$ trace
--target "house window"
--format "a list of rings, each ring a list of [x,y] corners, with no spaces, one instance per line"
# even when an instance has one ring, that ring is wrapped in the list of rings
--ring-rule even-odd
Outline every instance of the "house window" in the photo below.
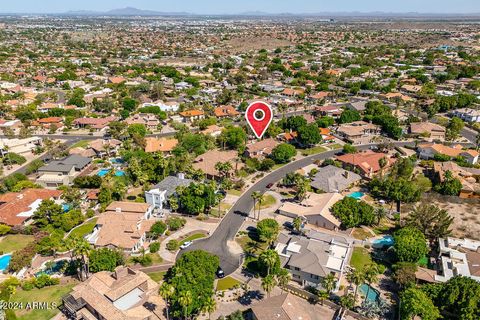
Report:
[[[292,278],[300,279],[300,276],[295,274],[291,275],[294,277]]]
[[[310,274],[310,277],[315,280],[319,280],[319,276],[317,275]]]
[[[296,267],[294,267],[295,272],[296,271],[300,271],[300,268]]]

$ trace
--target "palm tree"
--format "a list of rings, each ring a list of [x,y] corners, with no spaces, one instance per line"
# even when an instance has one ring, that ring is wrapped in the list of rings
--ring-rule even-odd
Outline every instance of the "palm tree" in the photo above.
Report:
[[[323,305],[324,301],[329,297],[329,293],[325,290],[318,290],[317,295],[318,300],[319,300],[321,305]]]
[[[253,210],[254,218],[255,220],[256,218],[255,213],[255,209],[257,201],[257,200],[260,196],[260,192],[256,191],[254,191],[251,196],[254,202]]]
[[[82,238],[73,238],[68,245],[68,248],[72,250],[73,257],[74,255],[80,263],[80,269],[78,274],[81,281],[84,281],[87,276],[88,278],[88,267],[87,258],[91,248],[89,243],[86,239]]]
[[[160,288],[159,292],[161,296],[165,299],[166,303],[166,310],[167,320],[169,320],[169,302],[170,298],[174,295],[175,291],[175,289],[172,285],[167,283],[168,282],[164,282]]]
[[[267,297],[271,296],[270,295],[271,290],[272,291],[276,284],[276,278],[272,275],[267,275],[266,277],[262,279],[262,284],[261,282],[262,287],[267,293]]]
[[[368,284],[367,292],[365,297],[365,301],[366,301],[368,296],[371,285],[372,284],[378,282],[379,269],[377,264],[373,263],[368,265],[367,265],[364,270],[364,279]]]
[[[203,311],[208,313],[209,317],[209,320],[211,317],[211,313],[215,311],[216,307],[216,301],[212,297],[208,297],[205,302],[203,307]]]
[[[260,212],[262,203],[266,202],[265,201],[265,195],[263,194],[259,194],[258,199],[257,197],[258,207],[258,215],[257,220],[260,220]]]
[[[302,219],[299,217],[295,217],[293,221],[293,225],[295,230],[299,233],[302,226]]]
[[[282,268],[277,275],[277,281],[282,290],[282,294],[283,292],[283,288],[287,286],[291,278],[291,275],[287,269]]]
[[[381,220],[387,216],[387,211],[386,209],[382,207],[377,207],[375,211],[377,219],[377,225],[380,225]]]
[[[322,281],[322,285],[328,293],[329,295],[333,291],[336,285],[337,280],[335,276],[331,273],[330,272]]]
[[[364,281],[365,280],[365,276],[361,270],[355,269],[348,273],[346,278],[350,283],[355,285],[354,297],[354,301],[356,301],[357,294],[358,288]]]
[[[182,291],[179,296],[178,301],[180,305],[183,309],[184,317],[187,318],[188,316],[188,307],[192,304],[193,298],[192,300],[192,295],[190,291]]]
[[[270,275],[270,272],[277,262],[278,258],[278,254],[275,250],[269,249],[267,250],[266,250],[261,254],[259,258],[261,262],[265,264],[267,267],[267,275]]]

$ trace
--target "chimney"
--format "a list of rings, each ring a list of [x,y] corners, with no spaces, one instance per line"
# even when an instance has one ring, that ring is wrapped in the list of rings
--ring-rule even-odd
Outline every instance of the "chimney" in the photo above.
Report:
[[[177,174],[177,176],[180,180],[184,180],[185,178],[185,174],[180,172]]]
[[[122,211],[123,210],[119,207],[115,208],[115,210],[116,213],[121,213]]]

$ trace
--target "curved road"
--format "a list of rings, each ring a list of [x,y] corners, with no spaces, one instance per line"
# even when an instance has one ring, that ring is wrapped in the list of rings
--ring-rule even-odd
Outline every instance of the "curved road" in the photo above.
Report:
[[[210,237],[205,239],[195,241],[191,246],[179,253],[178,257],[185,252],[201,249],[209,252],[218,256],[220,260],[220,265],[226,275],[233,273],[241,264],[242,256],[238,254],[231,253],[228,246],[228,242],[234,240],[236,234],[245,220],[245,215],[249,214],[253,207],[252,193],[256,191],[263,193],[267,191],[267,185],[271,183],[275,183],[279,181],[289,172],[293,172],[318,160],[323,160],[332,157],[341,152],[341,150],[333,150],[309,156],[299,160],[289,163],[267,175],[252,186],[244,193],[240,197],[235,204],[225,216],[218,227]],[[414,146],[414,142],[395,142],[394,146]],[[368,144],[355,147],[359,150],[365,150],[378,144]]]

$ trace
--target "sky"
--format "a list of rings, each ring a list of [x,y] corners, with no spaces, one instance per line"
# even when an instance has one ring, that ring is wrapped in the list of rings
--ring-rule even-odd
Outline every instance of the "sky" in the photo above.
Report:
[[[166,12],[185,12],[203,14],[232,14],[250,11],[259,11],[271,13],[305,13],[328,12],[373,12],[377,11],[401,13],[409,12],[428,13],[480,13],[480,0],[334,0],[232,0],[178,0],[174,1],[168,0],[83,0],[79,1],[61,0],[18,0],[14,1],[0,0],[0,12],[5,13],[60,13],[72,10],[84,10],[105,11],[113,9],[123,8],[128,6],[142,9]]]

